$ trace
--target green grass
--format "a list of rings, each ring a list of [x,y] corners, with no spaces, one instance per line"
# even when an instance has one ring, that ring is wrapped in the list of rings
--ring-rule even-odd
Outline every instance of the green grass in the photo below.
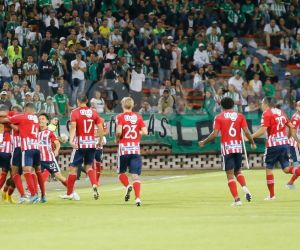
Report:
[[[254,197],[253,202],[249,203],[243,202],[243,206],[239,208],[230,207],[232,200],[227,186],[224,172],[214,172],[186,175],[182,178],[166,179],[162,180],[155,176],[156,180],[144,181],[142,187],[143,207],[135,207],[133,199],[127,205],[123,201],[123,191],[118,183],[104,185],[101,189],[101,200],[93,201],[90,189],[77,189],[82,201],[76,202],[59,200],[57,192],[49,192],[47,204],[25,205],[13,205],[0,203],[0,243],[1,249],[31,249],[85,250],[102,249],[202,249],[206,250],[219,249],[287,249],[291,250],[299,248],[298,236],[300,232],[300,190],[291,191],[285,189],[284,185],[289,177],[277,170],[275,174],[277,200],[273,202],[267,202],[263,201],[267,194],[264,171],[259,170],[245,171],[246,178]],[[173,175],[181,175],[181,171],[176,171]]]

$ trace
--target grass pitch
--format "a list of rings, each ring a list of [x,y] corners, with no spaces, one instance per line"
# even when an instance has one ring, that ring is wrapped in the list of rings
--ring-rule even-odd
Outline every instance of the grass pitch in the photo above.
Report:
[[[253,195],[253,201],[248,203],[243,199],[243,206],[238,208],[231,207],[232,199],[228,189],[224,172],[179,172],[167,172],[168,177],[162,177],[156,174],[147,178],[142,184],[142,207],[135,207],[133,198],[127,203],[123,202],[124,191],[115,178],[115,183],[105,183],[101,188],[101,198],[97,201],[93,200],[90,188],[81,188],[77,190],[81,198],[80,202],[59,200],[57,191],[48,192],[48,203],[31,205],[13,205],[0,203],[0,248],[5,250],[16,249],[24,250],[47,249],[56,250],[131,249],[202,249],[206,250],[221,249],[290,249],[299,249],[300,215],[300,189],[293,191],[285,189],[285,184],[290,176],[284,175],[279,170],[275,171],[275,186],[277,201],[267,202],[263,200],[267,194],[264,171],[258,170],[244,171],[250,189]],[[151,174],[144,171],[145,176]]]

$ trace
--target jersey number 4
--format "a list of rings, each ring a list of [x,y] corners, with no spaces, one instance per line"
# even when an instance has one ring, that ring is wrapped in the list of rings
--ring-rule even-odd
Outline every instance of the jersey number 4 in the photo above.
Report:
[[[138,135],[136,129],[137,126],[135,125],[125,125],[123,126],[124,132],[124,138],[129,139],[136,139]]]

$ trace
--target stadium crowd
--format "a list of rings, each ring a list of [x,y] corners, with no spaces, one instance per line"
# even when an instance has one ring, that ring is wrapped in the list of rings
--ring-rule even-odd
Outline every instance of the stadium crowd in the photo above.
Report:
[[[230,0],[203,1],[199,0],[102,0],[0,0],[0,103],[10,107],[17,104],[23,105],[32,101],[38,111],[43,111],[52,116],[64,117],[75,107],[77,94],[85,90],[90,100],[90,104],[100,113],[112,113],[121,111],[120,99],[129,95],[133,97],[140,113],[182,114],[195,113],[213,115],[220,110],[220,100],[225,96],[234,98],[236,110],[250,112],[259,110],[260,99],[265,96],[276,97],[284,111],[294,109],[294,101],[300,98],[300,83],[292,72],[286,70],[287,65],[300,66],[300,5],[298,0],[263,0],[259,1],[243,0],[238,1]]]

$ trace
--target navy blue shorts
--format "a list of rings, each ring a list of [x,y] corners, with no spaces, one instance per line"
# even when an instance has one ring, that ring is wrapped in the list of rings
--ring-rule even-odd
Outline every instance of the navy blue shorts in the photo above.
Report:
[[[281,166],[282,170],[283,169],[289,166],[289,153],[290,145],[281,145],[279,146],[269,147],[266,149],[265,158],[265,164],[266,168],[271,169],[273,169],[277,162],[279,162]]]
[[[223,163],[225,167],[225,171],[233,170],[235,171],[239,171],[241,169],[242,165],[242,154],[240,153],[230,153],[232,154],[228,154],[224,156],[223,157]]]
[[[1,151],[0,156],[0,169],[1,167],[3,172],[4,171],[8,172],[10,170],[11,160],[11,153],[2,153]]]
[[[118,173],[124,173],[127,171],[127,167],[129,169],[129,173],[134,174],[140,175],[141,174],[142,164],[141,156],[137,154],[127,154],[129,155],[125,155],[119,156],[118,163]]]
[[[11,162],[12,166],[15,166],[19,168],[22,168],[22,154],[21,147],[18,147],[14,149],[12,156],[12,160]]]
[[[25,167],[25,166],[36,167],[40,166],[40,151],[36,149],[32,149],[30,150],[26,150],[22,152],[22,166]]]
[[[73,150],[73,151],[71,155],[70,166],[74,167],[78,167],[82,166],[83,163],[85,167],[87,165],[92,165],[94,161],[95,157],[95,153],[96,149],[94,148],[88,148],[86,149],[79,149]]]
[[[293,162],[300,162],[300,156],[299,149],[298,147],[290,146],[290,158],[292,161]]]
[[[98,162],[102,162],[103,150],[101,149],[97,149],[95,153],[95,160]]]
[[[60,170],[60,169],[56,161],[41,161],[41,166],[42,172],[45,170],[47,170],[49,173],[54,174],[61,171]]]

